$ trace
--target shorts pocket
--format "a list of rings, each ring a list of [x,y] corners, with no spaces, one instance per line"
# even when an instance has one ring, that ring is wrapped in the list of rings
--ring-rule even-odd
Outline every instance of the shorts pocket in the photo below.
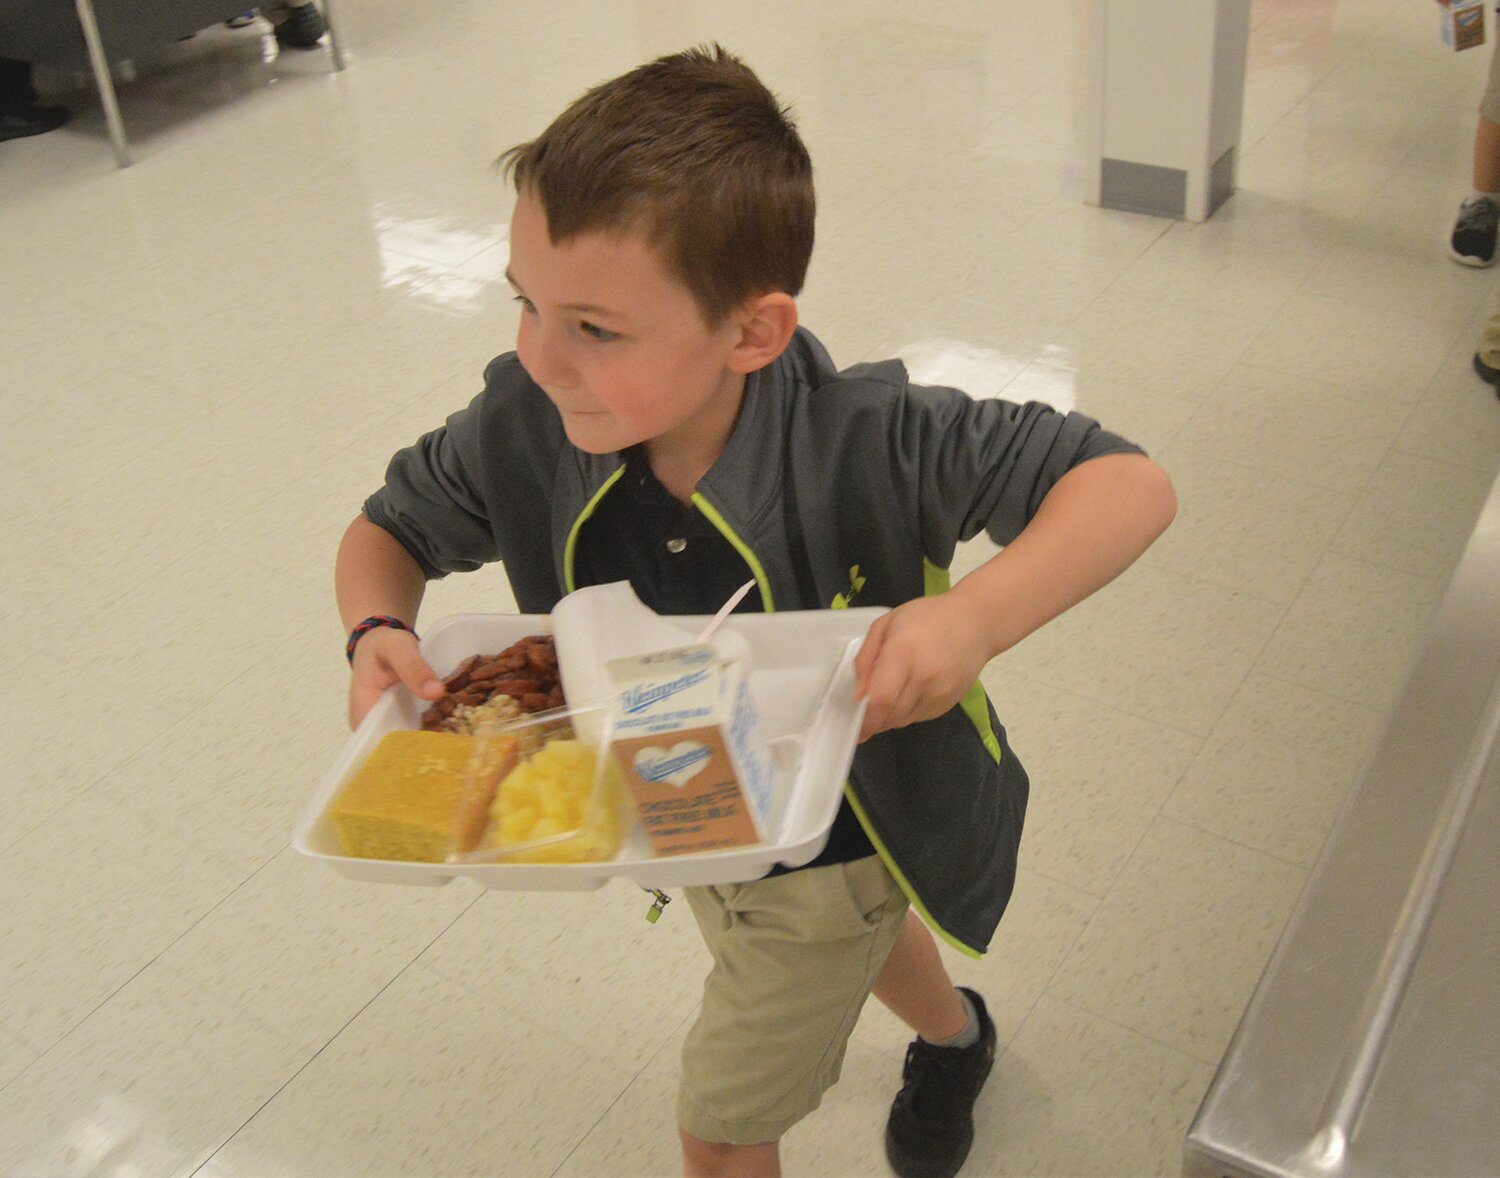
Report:
[[[854,915],[867,930],[877,929],[886,918],[890,904],[900,896],[899,889],[877,855],[836,865],[837,872]]]
[[[888,920],[888,901],[899,892],[876,856],[862,860],[805,869],[736,886],[739,890],[723,904],[729,921],[793,941],[812,943],[867,936]]]

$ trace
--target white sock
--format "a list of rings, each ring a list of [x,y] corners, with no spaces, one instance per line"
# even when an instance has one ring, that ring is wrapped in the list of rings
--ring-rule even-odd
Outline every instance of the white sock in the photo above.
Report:
[[[1483,192],[1474,188],[1464,202],[1465,204],[1469,204],[1480,199],[1486,199],[1500,208],[1500,192]]]
[[[954,1036],[940,1041],[924,1040],[935,1046],[950,1048],[963,1048],[971,1046],[979,1040],[980,1030],[977,1011],[968,995],[959,989],[959,995],[963,1002],[967,1015],[967,1022],[964,1028]]]

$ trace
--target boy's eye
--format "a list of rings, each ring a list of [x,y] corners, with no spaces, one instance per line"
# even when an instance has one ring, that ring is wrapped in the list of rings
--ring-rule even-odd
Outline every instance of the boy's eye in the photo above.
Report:
[[[586,335],[599,342],[609,342],[619,338],[618,333],[613,332],[587,321],[582,321],[579,326],[580,330]]]
[[[535,308],[531,302],[526,296],[517,294],[513,301],[519,304],[522,308],[523,312],[534,312]]]

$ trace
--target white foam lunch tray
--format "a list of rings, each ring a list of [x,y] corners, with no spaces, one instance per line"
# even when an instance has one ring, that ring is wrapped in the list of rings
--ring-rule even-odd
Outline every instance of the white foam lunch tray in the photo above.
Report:
[[[652,856],[639,824],[634,824],[614,861],[582,864],[426,863],[355,858],[344,855],[327,810],[347,780],[389,730],[418,727],[425,704],[398,686],[387,690],[354,733],[322,781],[294,830],[294,849],[352,879],[433,887],[464,876],[487,888],[521,890],[589,890],[618,875],[650,888],[738,882],[760,878],[778,863],[797,867],[817,856],[826,842],[857,742],[865,705],[854,698],[854,660],[867,628],[883,609],[852,609],[733,615],[721,627],[732,642],[748,644],[751,658],[750,689],[759,713],[762,735],[777,745],[786,773],[762,843],[750,847],[663,858]],[[651,618],[651,626],[610,627],[603,617],[589,619],[587,589],[566,598],[553,615],[454,615],[428,628],[420,645],[425,658],[445,678],[470,654],[496,652],[529,635],[554,632],[553,621],[566,617],[568,641],[558,640],[565,687],[574,703],[574,680],[589,680],[588,671],[567,672],[582,648],[592,648],[591,665],[693,639],[708,619],[691,617]]]

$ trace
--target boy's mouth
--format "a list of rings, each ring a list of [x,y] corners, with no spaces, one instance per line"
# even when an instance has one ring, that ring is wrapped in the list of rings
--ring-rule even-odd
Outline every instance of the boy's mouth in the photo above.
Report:
[[[606,411],[597,409],[571,408],[558,405],[559,412],[566,417],[591,418],[608,416]]]

